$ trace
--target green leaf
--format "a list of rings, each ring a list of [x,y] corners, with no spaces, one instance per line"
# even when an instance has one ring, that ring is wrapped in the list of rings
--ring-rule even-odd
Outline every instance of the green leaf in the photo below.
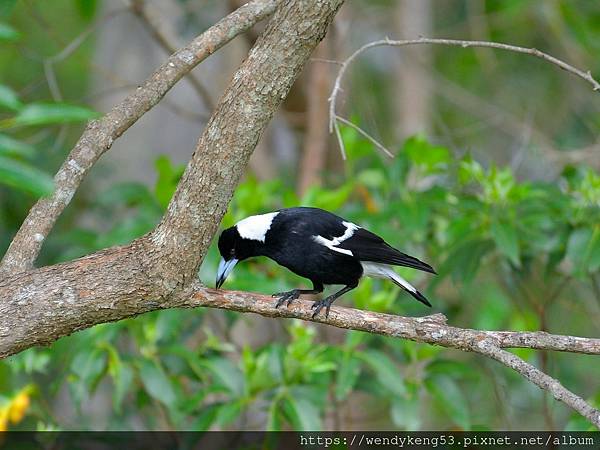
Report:
[[[231,361],[225,358],[216,357],[202,362],[202,363],[212,374],[214,378],[218,381],[231,393],[237,396],[242,396],[244,391],[244,377],[239,368],[234,365]]]
[[[280,398],[276,396],[272,401],[268,409],[268,414],[267,418],[266,431],[281,431],[281,417],[279,404]]]
[[[403,151],[413,163],[422,167],[429,172],[436,172],[445,167],[450,161],[450,153],[447,148],[439,146],[435,146],[429,143],[424,136],[419,134],[411,137],[406,140],[404,144]]]
[[[347,397],[354,387],[358,379],[360,372],[360,361],[349,354],[345,354],[339,366],[336,376],[335,391],[335,395],[338,400],[341,400]]]
[[[12,89],[5,85],[0,84],[0,108],[7,109],[13,111],[19,111],[23,106],[16,93]]]
[[[138,369],[141,380],[148,394],[159,401],[168,406],[174,405],[177,399],[176,394],[170,381],[164,371],[156,362],[144,359],[138,361]]]
[[[293,426],[293,429],[299,431],[321,431],[321,426],[320,411],[309,399],[289,396],[284,399],[284,408]]]
[[[28,144],[24,143],[9,136],[4,134],[0,134],[0,156],[14,156],[28,158],[32,158],[36,151],[34,147]]]
[[[112,379],[114,385],[112,398],[113,400],[113,407],[117,412],[121,412],[122,408],[122,404],[125,396],[132,384],[134,375],[133,371],[129,365],[123,363],[115,347],[107,343],[101,346],[108,351],[108,372]]]
[[[166,155],[160,155],[155,162],[155,167],[158,173],[158,177],[155,187],[155,192],[158,202],[163,208],[167,207],[169,202],[175,191],[178,183],[185,169],[184,165],[174,166]]]
[[[413,395],[408,398],[396,398],[392,401],[391,410],[391,417],[394,424],[403,428],[408,431],[415,431],[419,430],[421,424],[420,411],[420,400],[418,395]]]
[[[230,423],[236,419],[242,412],[242,405],[238,400],[233,402],[227,403],[222,404],[218,409],[215,420],[217,424],[222,426]]]
[[[573,231],[569,238],[567,246],[566,257],[574,264],[574,273],[580,275],[600,269],[600,226],[596,226],[592,228],[580,228]]]
[[[474,239],[470,239],[463,242],[452,251],[442,266],[439,271],[440,275],[450,272],[454,280],[461,281],[465,284],[469,284],[473,279],[481,266],[483,257],[494,247],[490,240]]]
[[[400,396],[405,396],[407,391],[402,375],[399,369],[387,355],[377,350],[368,350],[358,354],[358,357],[367,363],[369,367],[373,370],[379,383],[386,389]]]
[[[21,34],[11,26],[5,23],[0,22],[0,41],[15,41],[20,40]],[[0,12],[6,7],[0,1]]]
[[[195,419],[192,424],[191,429],[195,431],[207,431],[212,425],[215,421],[222,405],[223,404],[218,403],[216,404],[211,404],[203,408],[199,415]]]
[[[42,196],[50,194],[54,188],[54,184],[52,179],[49,175],[30,165],[11,159],[5,158],[0,156],[0,183],[37,196]]]
[[[60,124],[86,121],[100,116],[100,114],[88,108],[62,103],[31,103],[22,108],[18,115],[11,119],[6,119],[0,126],[8,127],[23,126],[46,125]]]
[[[470,430],[470,417],[468,405],[465,397],[453,379],[447,376],[438,375],[426,378],[425,385],[428,391],[434,398],[439,408],[443,410],[450,419],[464,430]]]
[[[493,221],[490,229],[492,237],[499,251],[507,257],[515,266],[520,267],[521,263],[520,258],[520,254],[519,241],[516,228],[513,225],[503,221]]]
[[[91,351],[83,351],[77,354],[73,360],[71,365],[71,369],[75,375],[77,375],[89,392],[93,392],[97,384],[104,372],[107,366],[107,355],[102,349],[95,349]]]
[[[83,19],[87,20],[91,20],[94,16],[96,12],[97,8],[97,0],[75,0],[76,5],[80,15]]]

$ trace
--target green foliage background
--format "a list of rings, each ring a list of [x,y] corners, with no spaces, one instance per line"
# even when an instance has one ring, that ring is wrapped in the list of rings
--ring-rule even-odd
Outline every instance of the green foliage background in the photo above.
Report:
[[[339,428],[458,429],[541,428],[588,430],[589,424],[515,374],[493,362],[451,350],[351,331],[332,334],[327,327],[291,321],[274,322],[276,340],[241,343],[231,334],[249,318],[240,314],[200,310],[168,310],[93,328],[62,339],[47,348],[34,348],[0,362],[0,412],[25,394],[30,400],[25,416],[10,425],[14,429],[294,429],[313,430]],[[329,209],[379,234],[392,244],[433,264],[440,274],[436,277],[401,269],[402,276],[423,289],[437,311],[445,313],[453,325],[485,329],[541,330],[585,336],[596,336],[600,319],[600,173],[585,164],[565,166],[558,174],[543,178],[514,173],[512,166],[485,154],[487,142],[468,141],[449,148],[422,134],[408,138],[393,161],[381,159],[372,145],[348,127],[342,130],[348,156],[343,171],[327,173],[325,187],[313,187],[300,199],[285,167],[280,178],[259,182],[250,172],[237,190],[222,225],[227,227],[248,215],[301,204]],[[62,49],[46,37],[48,31],[32,25],[32,10],[20,4],[0,24],[0,251],[4,251],[35,198],[52,191],[52,175],[83,128],[84,121],[98,114],[75,100],[85,95],[94,45],[86,43],[55,69],[68,102],[52,102],[45,83],[40,55],[34,64],[22,49],[32,49],[46,59]],[[113,245],[126,243],[152,229],[164,211],[183,171],[166,155],[155,160],[156,183],[115,183],[100,192],[80,192],[47,242],[40,262],[46,264],[68,260]],[[508,82],[496,95],[511,95],[533,85],[530,98],[546,99],[548,110],[542,121],[552,139],[564,148],[597,139],[600,107],[568,103],[564,87],[580,80],[559,78],[554,69],[522,56],[502,55]],[[600,10],[589,2],[554,2],[544,26],[582,54],[597,54],[600,37]],[[515,350],[522,358],[546,369],[562,383],[600,407],[599,367],[594,357]],[[405,315],[430,314],[390,283],[366,279],[339,303],[359,308]],[[95,16],[94,1],[35,2],[35,10],[58,38],[64,45],[87,28]],[[539,18],[539,2],[486,2],[485,13],[513,24],[508,33],[504,27],[491,28],[491,38],[523,45],[545,44],[524,19]],[[228,288],[270,293],[302,285],[303,280],[262,258],[239,265],[226,284]],[[436,69],[476,91],[489,89],[476,52],[436,49]],[[378,81],[377,67],[363,67],[353,83],[379,83],[372,93],[382,104],[373,120],[385,121],[386,97],[394,86]],[[456,107],[440,100],[437,106],[448,128],[464,126]],[[218,259],[213,245],[198,275],[206,283],[212,285]],[[557,117],[556,102],[579,109],[569,117]],[[357,97],[355,122],[362,123],[365,98]],[[364,8],[382,12],[394,2],[374,2]],[[92,226],[82,226],[78,219],[84,212]],[[465,9],[447,8],[464,19]],[[454,19],[442,16],[439,27]],[[548,100],[542,91],[558,92]]]

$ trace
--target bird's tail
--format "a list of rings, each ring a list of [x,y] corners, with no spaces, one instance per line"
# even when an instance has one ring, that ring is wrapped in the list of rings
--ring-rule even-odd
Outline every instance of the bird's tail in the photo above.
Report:
[[[400,276],[394,271],[392,270],[389,277],[394,283],[413,296],[415,299],[429,307],[433,306],[422,293],[421,293],[413,286]]]
[[[367,262],[362,262],[363,271],[363,275],[379,278],[385,278],[389,279],[404,290],[413,296],[418,301],[430,307],[433,305],[426,299],[426,297],[407,281],[402,277],[396,273],[392,266],[386,264]]]

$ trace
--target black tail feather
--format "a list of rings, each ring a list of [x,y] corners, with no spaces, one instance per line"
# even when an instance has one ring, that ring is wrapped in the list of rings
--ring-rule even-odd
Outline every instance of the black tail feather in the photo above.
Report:
[[[416,299],[420,302],[424,304],[429,307],[432,307],[432,304],[428,301],[426,297],[417,290],[418,291],[413,292],[407,291],[408,292]]]
[[[404,286],[398,281],[393,278],[388,278],[395,284],[407,292],[417,300],[425,305],[429,307],[432,307],[432,305],[422,293],[415,289],[414,291],[408,289]]]
[[[416,258],[398,251],[398,255],[394,255],[392,264],[412,268],[434,274],[437,274],[433,267],[426,263]]]

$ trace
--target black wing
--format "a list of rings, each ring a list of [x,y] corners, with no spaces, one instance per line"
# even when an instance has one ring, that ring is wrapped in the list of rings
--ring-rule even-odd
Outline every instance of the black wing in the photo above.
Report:
[[[371,232],[363,228],[358,228],[350,238],[340,243],[337,247],[344,249],[350,250],[355,257],[362,261],[369,261],[379,263],[408,267],[435,274],[435,270],[428,264],[416,258],[401,252],[387,244],[382,238]]]

